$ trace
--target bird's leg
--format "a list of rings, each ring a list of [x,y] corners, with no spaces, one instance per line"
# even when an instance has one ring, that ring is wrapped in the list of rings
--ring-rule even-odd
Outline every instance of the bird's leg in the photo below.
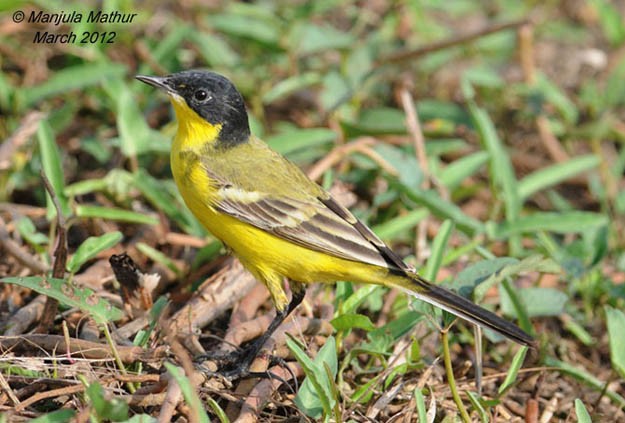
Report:
[[[305,294],[305,289],[302,284],[295,282],[291,282],[292,297],[287,307],[282,310],[278,310],[276,315],[265,332],[258,338],[252,342],[244,349],[234,352],[219,369],[218,373],[231,380],[242,378],[248,375],[250,366],[262,348],[266,341],[270,338],[273,333],[296,307],[303,301]]]

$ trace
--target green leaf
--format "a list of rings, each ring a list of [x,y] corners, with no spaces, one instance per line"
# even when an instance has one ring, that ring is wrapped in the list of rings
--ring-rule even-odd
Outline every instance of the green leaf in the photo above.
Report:
[[[60,153],[55,141],[53,132],[51,126],[46,120],[41,120],[39,126],[37,133],[43,169],[54,190],[59,202],[62,214],[67,217],[70,216],[71,212],[68,199],[64,192],[65,184],[64,180],[63,165]],[[48,193],[46,191],[47,207],[47,217],[50,220],[56,216],[56,210]]]
[[[101,206],[78,205],[76,208],[76,216],[84,218],[99,218],[116,221],[152,225],[158,224],[158,220],[156,217],[150,216],[144,214],[123,209],[103,207]]]
[[[543,74],[539,73],[538,75],[535,89],[539,91],[546,99],[549,102],[558,110],[566,122],[571,125],[577,122],[579,113],[574,102],[570,100],[558,85],[552,82]]]
[[[479,413],[480,419],[482,423],[489,423],[489,413],[485,409],[481,402],[477,394],[471,391],[465,391],[474,409]]]
[[[207,63],[213,67],[233,68],[239,63],[241,59],[239,55],[222,37],[217,34],[212,34],[202,31],[194,31],[189,34],[189,38],[193,40],[195,45]]]
[[[123,236],[121,232],[117,231],[94,237],[89,237],[79,246],[74,254],[67,263],[67,270],[71,273],[77,272],[83,264],[95,257],[97,254],[114,246],[122,240]]]
[[[451,202],[440,197],[436,191],[432,190],[425,191],[418,189],[413,189],[404,185],[390,181],[391,187],[399,190],[405,194],[411,200],[428,208],[435,216],[453,221],[457,225],[459,229],[470,234],[480,233],[485,230],[484,224],[478,220],[471,217],[464,213],[458,206]]]
[[[623,408],[625,407],[625,398],[608,388],[606,390],[606,382],[603,381],[597,378],[582,367],[577,367],[565,362],[559,360],[547,355],[544,360],[544,365],[557,368],[560,371],[579,380],[594,389],[595,391],[603,393],[615,403],[618,407]]]
[[[415,156],[406,154],[400,148],[387,144],[379,143],[374,146],[374,150],[395,169],[400,173],[397,176],[398,180],[405,186],[409,187],[416,190],[419,189],[424,178],[424,176],[420,166]]]
[[[322,79],[320,74],[317,72],[308,72],[301,74],[295,75],[282,80],[275,85],[267,92],[263,95],[262,100],[264,104],[270,104],[278,100],[285,98],[295,92],[311,86],[320,83]]]
[[[592,423],[592,421],[591,417],[582,401],[578,398],[576,399],[575,400],[575,413],[577,418],[578,418],[577,422],[580,423]]]
[[[514,234],[533,233],[540,231],[546,231],[565,234],[570,233],[579,233],[599,228],[608,224],[608,219],[606,215],[592,212],[580,211],[577,210],[564,212],[535,212],[530,215],[519,218],[513,222],[503,222],[499,224],[495,224],[491,222],[487,223],[487,232],[492,239],[502,239]]]
[[[489,158],[489,153],[484,151],[479,151],[456,160],[443,169],[438,176],[439,181],[451,191],[455,190],[465,179],[474,174],[488,162]]]
[[[445,121],[453,123],[452,128],[454,128],[458,125],[462,125],[468,127],[472,125],[470,117],[464,108],[453,102],[449,101],[444,101],[428,98],[416,101],[416,106],[419,117],[423,122],[432,121]],[[437,139],[436,143],[442,140]]]
[[[375,285],[364,285],[358,289],[343,302],[340,307],[339,314],[346,314],[355,313],[358,307],[371,296],[376,292],[383,289],[381,286]]]
[[[412,229],[421,221],[427,217],[429,213],[425,208],[418,208],[402,215],[397,216],[371,228],[381,239],[387,240],[391,240],[402,234],[406,233]]]
[[[426,409],[425,400],[422,391],[417,387],[414,392],[415,401],[418,414],[418,422],[427,422],[427,413]]]
[[[433,241],[431,249],[431,254],[428,260],[425,268],[422,272],[426,280],[434,281],[438,272],[452,231],[454,226],[452,221],[448,220],[445,220],[438,231],[436,236]]]
[[[600,158],[594,155],[587,155],[573,158],[563,163],[558,163],[538,170],[524,177],[518,184],[519,196],[524,200],[536,193],[548,187],[556,185],[568,179],[581,173],[597,167],[600,162]]]
[[[382,336],[390,336],[390,342],[392,343],[401,337],[412,331],[416,324],[425,318],[425,314],[415,311],[407,311],[402,313],[394,319],[393,319],[383,326],[369,333],[369,338],[373,345],[383,345],[380,350],[376,350],[376,354],[385,351],[387,341]],[[421,301],[422,305],[427,303]]]
[[[353,93],[348,79],[342,74],[334,70],[330,70],[322,77],[322,89],[319,95],[320,103],[323,110],[327,112],[330,112],[338,108],[347,101],[349,100]]]
[[[515,222],[518,217],[520,210],[520,200],[518,194],[517,182],[510,157],[501,140],[497,134],[495,126],[487,112],[471,100],[468,104],[470,113],[483,144],[490,157],[490,165],[491,179],[499,189],[495,193],[498,197],[501,196],[505,205],[506,221],[511,223]]]
[[[230,419],[228,417],[226,413],[216,400],[210,397],[207,397],[207,402],[210,408],[213,412],[219,419],[220,423],[230,423]]]
[[[568,300],[568,295],[554,288],[531,287],[514,290],[517,296],[518,295],[521,301],[525,306],[529,317],[546,316],[557,316],[563,313],[565,304]],[[515,317],[519,314],[507,295],[501,295],[501,304],[504,314]]]
[[[38,252],[43,252],[43,249],[37,248],[49,243],[49,238],[44,233],[38,232],[34,224],[27,216],[23,216],[17,220],[16,224],[16,228],[22,237],[30,244],[35,247],[39,250]]]
[[[499,396],[500,396],[514,384],[517,380],[518,373],[522,366],[528,350],[528,347],[524,346],[519,349],[515,355],[509,368],[503,383],[499,388],[498,392]]]
[[[571,333],[584,345],[589,346],[595,345],[597,341],[593,337],[585,328],[572,317],[567,315],[563,315],[562,317],[564,328]]]
[[[173,61],[171,59],[177,56],[179,49],[184,48],[181,44],[197,32],[193,26],[177,21],[175,25],[171,25],[170,30],[168,30],[163,38],[159,38],[158,41],[151,50],[151,54],[154,61],[162,65],[165,63]],[[137,73],[143,74],[147,71],[148,67],[144,65],[141,65],[146,67]]]
[[[606,315],[610,349],[610,355],[613,368],[622,378],[625,378],[625,314],[620,310],[607,306],[605,306],[605,311]]]
[[[351,313],[347,314],[343,314],[335,318],[330,322],[334,328],[338,331],[345,331],[353,329],[362,329],[366,331],[370,331],[376,328],[374,324],[371,321],[369,317],[361,314]]]
[[[71,421],[74,417],[77,411],[69,409],[59,409],[61,410],[54,411],[38,417],[31,420],[30,419],[31,423],[65,423]]]
[[[397,134],[406,134],[405,114],[401,110],[393,108],[382,107],[378,108],[364,109],[356,122],[341,122],[344,127],[349,131],[348,135],[352,137],[363,134],[372,135]]]
[[[26,107],[32,106],[36,102],[58,94],[71,94],[71,91],[85,88],[89,86],[97,84],[108,79],[122,77],[126,72],[126,67],[121,64],[110,61],[108,62],[94,63],[72,66],[53,72],[51,77],[39,85],[23,89],[22,92],[23,99]]]
[[[198,423],[209,423],[210,420],[206,412],[198,395],[190,381],[184,373],[182,369],[169,362],[165,362],[164,365],[179,386],[182,392],[182,394],[192,414],[192,421],[193,417],[197,418]]]
[[[280,22],[277,18],[262,16],[254,16],[241,13],[227,13],[214,14],[209,16],[208,20],[212,27],[219,32],[238,37],[244,38],[269,46],[276,48],[279,46],[280,36]]]
[[[161,252],[146,244],[142,242],[138,242],[136,245],[137,249],[144,254],[154,261],[159,263],[173,271],[177,276],[182,276],[182,271],[178,267],[174,261]]]
[[[64,191],[66,196],[73,197],[99,191],[102,191],[106,189],[108,185],[106,179],[107,178],[101,178],[97,179],[90,179],[78,181],[72,184],[67,186]]]
[[[52,298],[69,307],[75,307],[80,309],[91,315],[97,324],[106,324],[120,319],[123,315],[121,310],[112,306],[107,300],[100,298],[91,290],[87,288],[80,288],[76,287],[62,279],[31,276],[33,277],[9,277],[1,278],[0,282],[7,283],[11,283],[34,290],[34,291]]]
[[[133,183],[137,188],[153,207],[164,212],[167,216],[179,225],[185,232],[200,236],[206,233],[188,209],[177,200],[173,193],[175,189],[172,182],[172,190],[164,189],[164,185],[163,181],[157,180],[143,169],[139,169],[133,177]]]
[[[337,135],[334,131],[326,128],[309,128],[307,129],[294,129],[287,132],[272,136],[267,138],[266,141],[272,148],[281,154],[288,155],[300,149],[308,149],[313,147],[330,143],[336,139]]]
[[[613,4],[609,1],[605,0],[594,0],[589,2],[598,11],[602,30],[605,36],[614,47],[621,45],[625,39],[625,25],[622,19],[622,14],[618,8],[617,4]]]
[[[324,51],[334,49],[344,49],[352,46],[356,41],[352,35],[348,33],[340,31],[329,25],[325,25],[312,23],[305,23],[293,27],[293,30],[288,38],[292,49],[296,54],[301,56],[313,54]]]
[[[502,257],[483,261],[475,264],[475,271],[471,265],[466,270],[471,272],[477,271],[476,277],[472,283],[470,278],[467,283],[464,274],[464,269],[458,276],[455,286],[461,286],[460,291],[462,291],[464,285],[475,286],[474,296],[478,301],[484,298],[488,290],[505,279],[512,277],[524,272],[532,272],[534,271],[552,273],[561,273],[561,267],[552,260],[543,257],[539,255],[525,257],[522,261],[508,257]],[[474,273],[469,273],[468,278],[474,277]],[[478,272],[483,272],[482,276]]]
[[[160,132],[152,129],[148,125],[136,100],[136,94],[131,90],[129,85],[124,81],[120,79],[109,79],[102,85],[113,102],[115,108],[117,120],[116,120],[119,137],[118,139],[121,150],[125,157],[133,157],[153,151],[165,153],[170,151],[170,140]]]
[[[135,414],[129,419],[121,423],[157,423],[158,421],[156,418],[150,415],[146,414]]]
[[[475,67],[468,69],[464,72],[463,77],[468,79],[473,85],[484,87],[493,88],[502,88],[506,83],[502,77],[496,72],[492,68],[486,67]]]
[[[85,391],[85,394],[90,401],[96,416],[102,421],[124,421],[128,419],[129,407],[126,402],[118,398],[106,399],[104,390],[100,384],[94,381],[89,384]]]
[[[311,418],[319,418],[322,414],[326,416],[331,416],[335,401],[338,399],[333,398],[331,385],[335,381],[330,381],[324,368],[324,363],[329,364],[332,376],[335,377],[338,368],[338,364],[336,354],[336,345],[334,337],[329,337],[324,345],[319,351],[315,359],[311,360],[292,337],[289,336],[286,341],[287,345],[294,355],[296,359],[303,369],[306,377],[294,401],[298,408]]]

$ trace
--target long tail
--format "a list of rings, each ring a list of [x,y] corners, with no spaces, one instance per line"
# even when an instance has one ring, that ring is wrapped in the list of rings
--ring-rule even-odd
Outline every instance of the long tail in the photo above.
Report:
[[[409,294],[419,299],[436,306],[472,323],[492,330],[520,344],[532,347],[536,347],[535,340],[516,325],[477,305],[461,296],[456,294],[451,291],[431,283],[415,274],[407,274],[406,277],[402,276],[400,281],[394,280],[399,286]]]

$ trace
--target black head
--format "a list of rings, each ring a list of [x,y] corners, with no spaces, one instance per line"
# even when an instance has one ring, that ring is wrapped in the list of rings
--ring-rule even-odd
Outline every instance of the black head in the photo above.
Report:
[[[250,135],[248,118],[243,98],[232,83],[227,78],[214,72],[199,70],[192,70],[175,73],[164,77],[136,76],[139,80],[148,84],[165,90],[168,94],[182,98],[186,102],[187,106],[204,119],[214,125],[223,125],[218,138],[220,143],[226,147],[247,141]]]

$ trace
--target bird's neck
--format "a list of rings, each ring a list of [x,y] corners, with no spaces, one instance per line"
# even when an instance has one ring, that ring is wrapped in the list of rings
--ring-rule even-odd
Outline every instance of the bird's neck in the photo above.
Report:
[[[172,148],[172,152],[181,152],[188,151],[197,152],[207,144],[215,143],[218,138],[222,128],[222,124],[212,124],[202,118],[187,106],[177,101],[172,101],[178,122],[177,133]]]

